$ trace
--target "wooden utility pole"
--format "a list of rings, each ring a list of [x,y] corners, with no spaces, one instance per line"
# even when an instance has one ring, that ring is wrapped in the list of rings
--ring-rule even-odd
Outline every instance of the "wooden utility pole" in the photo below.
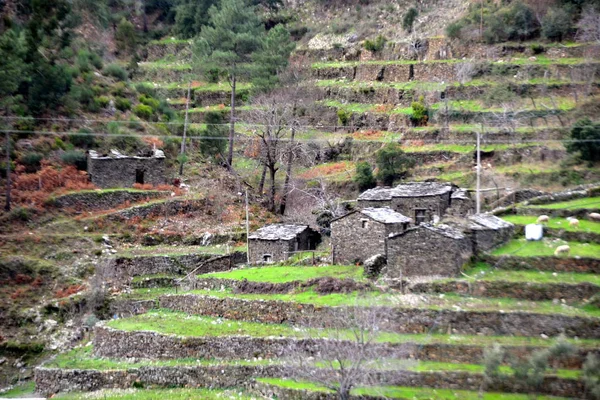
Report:
[[[480,137],[481,135],[478,131],[477,136],[477,151],[476,158],[477,162],[476,171],[476,213],[479,214],[481,210],[480,199],[480,183],[481,165],[480,142]],[[481,128],[483,132],[483,122]]]
[[[180,177],[183,173],[184,158],[186,147],[186,137],[188,122],[189,105],[190,101],[191,89],[191,81],[189,82],[186,100],[186,105],[183,136],[180,153],[181,156],[179,173]]]
[[[11,208],[11,179],[10,172],[11,174],[10,167],[10,136],[8,130],[5,133],[6,145],[5,143],[6,159],[6,197],[5,210],[10,212]]]
[[[285,212],[289,191],[289,183],[291,178],[293,158],[294,144],[296,128],[295,123],[291,130],[291,135],[290,146],[287,159],[286,173],[284,185],[284,192],[281,200],[280,207],[280,213],[282,216]]]
[[[246,239],[247,245],[247,263],[250,264],[250,257],[249,236],[249,216],[248,195],[248,190],[249,189],[245,188],[245,203],[246,223],[246,227],[247,241]]]

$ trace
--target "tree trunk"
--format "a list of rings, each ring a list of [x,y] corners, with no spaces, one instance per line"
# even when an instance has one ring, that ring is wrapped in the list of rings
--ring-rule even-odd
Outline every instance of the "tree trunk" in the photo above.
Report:
[[[231,85],[232,89],[231,96],[230,121],[229,144],[227,163],[228,168],[231,170],[233,169],[232,163],[233,161],[233,152],[235,129],[235,104],[236,82],[236,76],[234,73],[231,78]]]
[[[263,165],[263,167],[261,177],[259,184],[258,191],[259,194],[262,195],[264,190],[264,185],[266,177],[266,173],[267,169],[266,165]]]
[[[270,183],[269,204],[269,209],[271,212],[275,212],[275,195],[276,191],[275,184],[275,177],[277,169],[276,169],[274,165],[270,165],[269,167],[270,179]]]
[[[5,131],[6,147],[5,145],[6,155],[6,197],[5,210],[10,212],[11,208],[11,188],[10,165],[10,140],[9,133]]]
[[[183,173],[183,164],[184,166],[183,157],[185,155],[186,147],[186,137],[188,122],[188,116],[190,99],[191,91],[191,82],[190,80],[188,87],[187,95],[186,100],[185,119],[184,126],[183,135],[180,152],[181,156],[179,173],[180,177]]]
[[[293,125],[291,132],[290,149],[288,153],[285,181],[284,184],[284,191],[282,197],[279,211],[281,215],[284,215],[286,207],[287,200],[289,192],[289,183],[291,178],[293,155],[293,147],[295,136],[295,128]]]

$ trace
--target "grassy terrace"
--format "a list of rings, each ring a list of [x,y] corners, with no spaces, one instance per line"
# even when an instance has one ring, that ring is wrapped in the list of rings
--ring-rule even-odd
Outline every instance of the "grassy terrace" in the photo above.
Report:
[[[124,257],[162,256],[174,256],[191,254],[200,254],[202,253],[216,255],[224,255],[236,251],[246,251],[246,246],[227,247],[226,245],[200,246],[163,246],[143,246],[128,248],[122,248],[119,252],[119,256]]]
[[[229,106],[217,105],[213,105],[211,106],[192,108],[187,111],[190,113],[201,113],[209,111],[223,111],[227,112],[231,111]],[[241,111],[246,111],[251,110],[254,108],[251,106],[245,105],[247,106],[236,106],[236,110]]]
[[[188,388],[180,389],[131,389],[117,390],[113,389],[87,393],[59,393],[52,399],[78,400],[87,400],[91,399],[108,400],[155,400],[159,399],[180,400],[200,399],[207,400],[231,400],[235,399],[242,400],[251,400],[257,397],[244,394],[242,390],[227,390]]]
[[[281,364],[281,360],[258,359],[246,360],[222,360],[187,358],[183,359],[129,361],[125,359],[111,359],[93,356],[91,346],[76,348],[65,353],[60,354],[52,361],[44,365],[48,368],[110,370],[124,370],[143,367],[161,367],[166,366],[170,367],[189,366],[252,366],[277,365]],[[422,372],[447,371],[459,371],[477,374],[483,373],[485,367],[475,364],[461,364],[426,361],[420,361],[397,359],[384,359],[377,363],[370,364],[369,368],[375,368],[383,370],[389,370],[404,369],[409,371]],[[553,370],[551,374],[567,379],[576,379],[581,375],[579,370]],[[511,373],[512,369],[507,366],[501,366],[500,371],[504,373]],[[322,365],[315,364],[318,368]]]
[[[192,315],[166,310],[152,310],[147,313],[128,318],[113,320],[107,323],[109,327],[125,331],[149,331],[186,337],[211,337],[244,335],[256,337],[265,337],[276,336],[302,338],[308,334],[312,337],[325,337],[330,336],[328,330],[302,330],[283,324],[268,324]],[[446,335],[434,334],[401,334],[384,332],[379,337],[379,342],[386,343],[447,344],[481,346],[489,346],[495,343],[505,346],[537,346],[544,347],[553,345],[553,341],[535,337],[499,336]],[[600,340],[588,339],[565,339],[579,347],[596,348],[600,345]],[[353,334],[348,331],[348,338]]]
[[[565,283],[570,284],[589,283],[600,286],[600,275],[589,273],[554,273],[542,271],[531,271],[527,270],[519,271],[502,270],[485,263],[479,262],[474,266],[464,271],[465,274],[477,280],[490,281],[521,282],[547,284],[554,284]]]
[[[204,274],[196,276],[199,278],[215,278],[240,280],[247,279],[248,281],[278,283],[282,283],[296,281],[305,281],[316,278],[325,277],[334,277],[340,279],[351,278],[349,279],[359,280],[363,279],[363,268],[359,266],[335,266],[309,267],[296,267],[282,266],[255,268],[240,269],[229,271]]]
[[[570,248],[569,257],[576,256],[594,258],[600,258],[600,244],[591,243],[569,242],[557,239],[546,238],[540,241],[528,241],[524,238],[514,239],[509,242],[505,245],[492,251],[491,253],[498,256],[503,255],[511,255],[524,257],[547,256],[553,256],[557,246],[567,244]]]
[[[470,62],[459,59],[448,59],[444,60],[431,60],[427,61],[407,60],[391,60],[355,61],[316,62],[312,64],[312,69],[352,67],[360,65],[404,65],[427,64],[452,64]],[[561,58],[555,59],[544,56],[537,56],[535,61],[525,57],[521,58],[512,58],[502,63],[489,63],[492,64],[515,65],[566,65],[589,64],[590,61],[583,58]],[[595,64],[597,61],[591,62]]]
[[[211,296],[221,298],[230,298],[250,300],[269,300],[298,303],[329,307],[344,306],[388,306],[411,309],[494,312],[524,312],[540,314],[555,314],[596,318],[600,318],[600,309],[592,306],[579,307],[555,304],[549,301],[530,301],[507,298],[481,298],[463,297],[453,294],[447,294],[443,296],[431,295],[404,295],[374,292],[359,293],[337,293],[322,295],[312,290],[303,291],[287,294],[236,294],[229,290],[216,291],[212,290],[195,290],[184,293]],[[137,289],[125,297],[132,299],[157,299],[160,295],[171,294],[176,294],[174,290],[169,288],[153,289]]]
[[[353,389],[351,394],[356,395],[371,395],[394,399],[427,400],[433,399],[440,400],[525,400],[531,399],[531,395],[523,394],[515,394],[488,392],[480,393],[476,391],[457,390],[391,386],[386,386],[382,387],[365,387]],[[322,386],[311,382],[290,380],[273,378],[260,378],[256,381],[285,388],[291,389],[324,392],[329,392],[330,390]],[[539,400],[552,400],[564,399],[559,397],[545,396],[535,396]]]
[[[583,198],[567,201],[555,203],[534,205],[528,205],[524,207],[530,208],[551,209],[596,209],[600,208],[600,197],[589,197],[587,198]]]
[[[159,69],[172,70],[187,70],[191,71],[192,67],[189,63],[180,62],[163,60],[147,62],[140,62],[139,65],[140,69],[155,70]]]
[[[579,220],[579,227],[570,226],[568,221],[564,218],[550,218],[549,222],[544,224],[549,228],[559,229],[572,232],[591,232],[600,234],[600,222],[596,222],[584,220]],[[506,215],[501,217],[503,219],[517,225],[524,225],[536,223],[537,217],[535,216],[511,215]]]
[[[224,91],[229,92],[231,91],[231,87],[228,82],[211,83],[195,81],[192,84],[192,90],[195,92],[220,92]],[[182,82],[143,82],[144,85],[152,86],[157,89],[176,90],[176,89],[185,90],[188,88],[188,83]],[[249,90],[252,86],[250,83],[240,82],[236,84],[236,90]]]

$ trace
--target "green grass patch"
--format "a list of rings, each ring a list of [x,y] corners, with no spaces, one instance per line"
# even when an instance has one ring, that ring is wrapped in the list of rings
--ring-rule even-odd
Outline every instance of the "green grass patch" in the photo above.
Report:
[[[562,202],[545,204],[533,205],[528,205],[524,207],[530,208],[553,209],[596,209],[600,208],[600,197],[586,197],[588,198],[583,198],[566,201]]]
[[[152,310],[147,313],[128,318],[113,320],[107,323],[107,326],[124,331],[153,331],[163,334],[170,334],[185,337],[210,337],[244,335],[256,337],[265,337],[274,336],[303,338],[308,335],[312,337],[328,337],[328,330],[306,329],[300,329],[284,324],[270,324],[230,320],[219,318],[191,315],[185,313],[166,310]],[[504,346],[531,346],[550,347],[554,341],[535,337],[501,336],[444,335],[438,334],[401,334],[385,332],[379,336],[379,342],[402,343],[431,344],[435,343],[460,345],[489,346],[495,343]],[[570,339],[566,340],[580,347],[593,348],[600,346],[600,340],[586,339]],[[347,332],[348,337],[352,338],[352,332]]]
[[[0,398],[14,398],[33,397],[35,390],[35,381],[28,381],[23,383],[18,384],[11,389],[3,393],[0,392]]]
[[[579,227],[574,227],[569,225],[569,221],[564,218],[550,218],[549,222],[545,223],[545,227],[573,232],[587,232],[600,234],[600,223],[598,222],[583,220],[579,220]],[[506,215],[501,217],[503,219],[517,225],[522,225],[535,224],[538,216],[512,215]]]
[[[539,241],[528,241],[524,238],[513,239],[505,245],[492,251],[492,255],[510,255],[524,257],[549,256],[553,256],[556,248],[560,245],[569,245],[570,249],[569,257],[580,256],[578,257],[600,258],[600,244],[592,243],[584,243],[548,238],[547,237]]]
[[[600,275],[589,273],[548,272],[546,271],[532,271],[528,270],[518,271],[505,270],[493,267],[487,263],[479,262],[472,267],[465,270],[465,274],[477,280],[492,281],[519,282],[525,282],[555,284],[566,283],[571,284],[588,283],[600,286]]]
[[[164,256],[177,256],[198,254],[217,255],[225,255],[237,251],[245,252],[247,249],[245,245],[232,247],[232,246],[221,245],[203,246],[169,246],[160,245],[156,246],[144,246],[120,249],[118,256],[123,257],[141,257]]]
[[[363,280],[363,268],[360,266],[344,266],[334,265],[332,266],[304,267],[282,266],[252,268],[240,269],[230,271],[210,273],[206,274],[198,275],[198,278],[215,278],[241,280],[246,279],[249,281],[259,282],[282,283],[296,281],[305,281],[316,278],[327,277],[332,277],[340,279],[350,278],[356,280]]]
[[[182,62],[174,62],[170,60],[158,60],[160,61],[147,62],[143,62],[139,63],[139,68],[147,70],[166,70],[187,71],[193,70],[191,64]]]
[[[165,38],[158,40],[153,40],[148,43],[151,45],[158,45],[177,44],[191,44],[191,40],[185,39],[179,39],[172,37],[170,38]]]
[[[97,399],[100,400],[155,400],[159,399],[180,400],[200,399],[207,400],[228,399],[250,400],[256,397],[245,395],[242,390],[227,390],[205,389],[182,388],[180,389],[133,389],[115,390],[117,389],[104,390],[88,393],[80,393],[76,392],[70,393],[60,393],[52,398],[56,399],[83,400]]]

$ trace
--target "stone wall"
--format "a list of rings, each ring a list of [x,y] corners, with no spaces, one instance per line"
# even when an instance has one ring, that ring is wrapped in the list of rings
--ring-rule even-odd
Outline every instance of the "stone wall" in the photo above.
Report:
[[[286,337],[267,337],[263,338],[243,336],[199,337],[179,337],[171,335],[163,335],[153,332],[125,332],[97,325],[95,329],[94,342],[95,356],[114,358],[136,358],[147,359],[150,355],[154,359],[170,359],[191,357],[209,359],[239,359],[260,357],[269,359],[281,357],[292,349],[306,351],[308,356],[317,352],[326,355],[323,344],[324,339],[298,339]],[[401,343],[403,344],[380,344],[374,345],[380,357],[399,357],[431,361],[480,364],[482,359],[484,347],[474,345]],[[553,364],[553,368],[580,368],[590,351],[597,354],[597,350],[581,350],[574,356]],[[529,346],[503,346],[508,357],[520,359],[528,357],[541,347]],[[352,349],[353,343],[347,342],[348,349]]]
[[[159,185],[166,184],[165,157],[135,157],[113,158],[96,158],[88,157],[88,172],[91,182],[95,185],[102,188],[127,187],[132,187],[136,182],[137,171],[142,171],[143,177],[143,182],[137,182],[145,184]]]
[[[453,239],[424,228],[417,228],[409,230],[403,234],[389,238],[387,242],[387,255],[388,263],[383,275],[388,279],[399,279],[410,276],[455,276],[459,274],[461,267],[472,257],[472,244],[468,238],[458,239]]]
[[[515,234],[515,230],[514,226],[495,229],[474,229],[467,233],[473,244],[473,251],[477,254],[490,250],[503,244],[511,240]]]
[[[59,208],[67,209],[77,211],[84,211],[107,210],[111,209],[128,202],[133,203],[144,201],[155,198],[170,196],[170,191],[133,191],[125,189],[123,190],[97,191],[87,191],[71,193],[55,197],[51,201],[52,205]]]
[[[293,240],[271,240],[249,239],[249,245],[250,263],[256,264],[265,263],[265,256],[270,256],[270,262],[275,263],[285,261],[289,256],[290,252],[294,251]]]
[[[600,274],[600,259],[588,258],[554,257],[555,256],[536,257],[500,256],[482,255],[482,261],[492,264],[501,269],[514,270],[535,270],[555,272],[568,272],[591,273]]]
[[[447,209],[450,205],[450,192],[442,195],[417,197],[393,197],[391,203],[391,208],[396,211],[412,219],[416,223],[415,209],[424,209],[426,216],[426,222],[432,221],[434,216],[442,217]]]
[[[385,242],[390,233],[398,233],[404,230],[402,223],[386,225],[376,221],[359,212],[355,212],[347,216],[338,219],[332,222],[331,227],[331,237],[333,260],[333,264],[349,264],[362,263],[367,259],[377,254],[386,255]],[[362,223],[367,223],[364,227]]]
[[[114,220],[126,220],[137,217],[144,219],[144,218],[173,215],[183,213],[189,213],[205,209],[206,205],[206,201],[203,199],[193,199],[189,200],[183,199],[166,199],[168,200],[159,201],[132,207],[112,213],[106,216],[107,219]]]
[[[373,307],[373,313],[383,310],[393,315],[381,329],[401,333],[453,332],[457,334],[538,336],[543,333],[549,336],[555,336],[563,332],[570,336],[577,336],[583,338],[594,338],[600,336],[600,319],[580,317],[520,312],[480,311],[466,311],[425,309],[397,308],[390,309]],[[246,321],[255,321],[267,323],[284,323],[311,326],[323,326],[324,320],[331,324],[343,324],[349,311],[342,307],[329,307],[270,300],[249,300],[229,297],[225,298],[187,294],[161,296],[159,300],[160,307],[192,314],[206,315]]]

